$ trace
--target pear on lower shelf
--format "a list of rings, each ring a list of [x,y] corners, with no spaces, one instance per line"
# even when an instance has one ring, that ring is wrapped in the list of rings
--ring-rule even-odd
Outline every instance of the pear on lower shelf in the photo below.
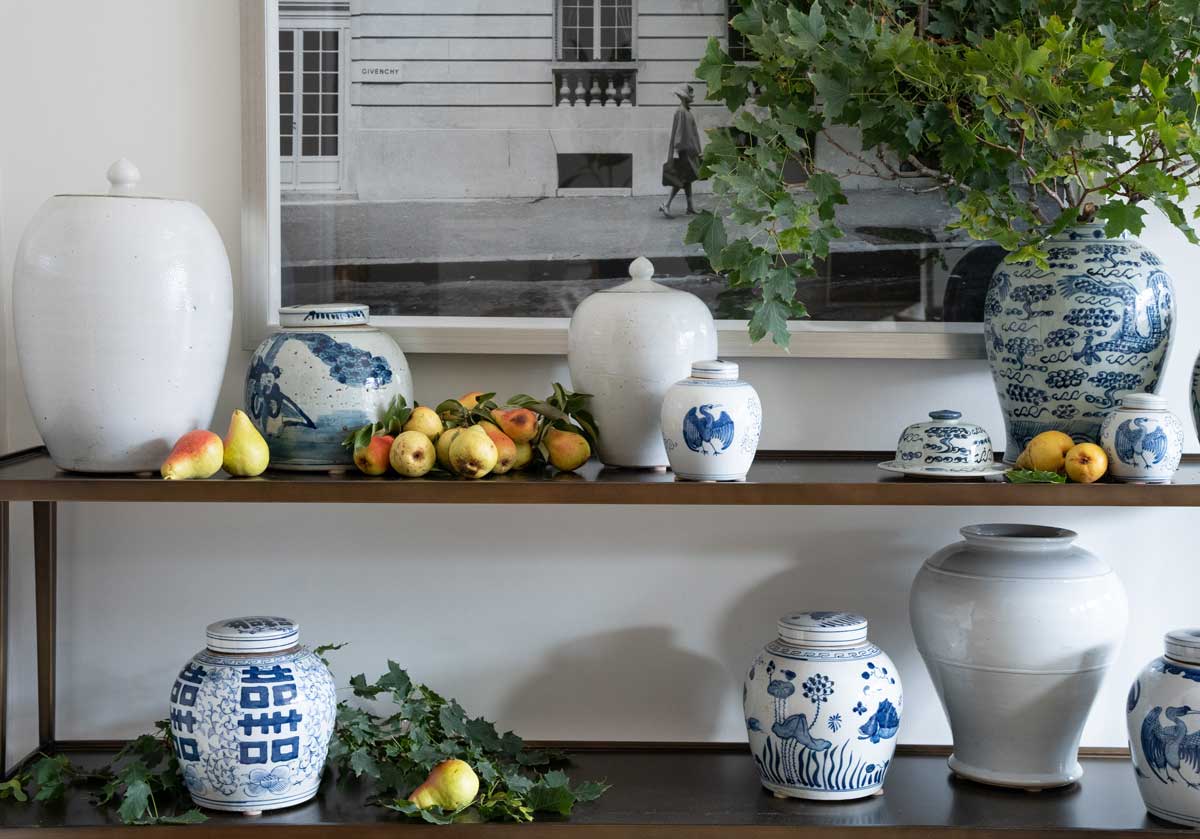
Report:
[[[232,415],[229,427],[223,443],[223,467],[231,476],[252,477],[262,474],[269,465],[270,455],[268,444],[248,416],[241,410],[235,410]]]
[[[185,434],[178,440],[160,469],[163,479],[172,480],[205,479],[215,475],[222,467],[224,452],[224,447],[220,437],[208,430],[195,430]]]
[[[457,811],[467,806],[473,802],[479,791],[479,779],[470,765],[460,759],[449,759],[435,766],[425,781],[410,794],[408,800],[423,809],[438,806],[448,811]]]

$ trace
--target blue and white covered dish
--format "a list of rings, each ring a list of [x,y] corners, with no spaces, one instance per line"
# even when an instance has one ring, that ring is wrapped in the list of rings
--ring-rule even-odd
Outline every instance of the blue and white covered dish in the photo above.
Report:
[[[743,703],[750,749],[765,787],[777,796],[822,800],[846,800],[879,794],[893,757],[903,709],[903,692],[899,675],[889,656],[867,639],[868,620],[853,613],[816,611],[788,614],[778,621],[778,637],[760,652],[749,669],[743,687]]]
[[[930,421],[910,424],[901,435],[897,443],[895,460],[880,464],[880,468],[905,474],[933,477],[983,477],[1004,473],[1004,466],[995,463],[990,436],[983,427],[963,420],[960,412],[953,410],[938,410],[929,413]]]
[[[170,698],[170,731],[192,801],[201,807],[250,815],[299,804],[313,797],[319,787],[336,714],[335,682],[319,657],[299,644],[299,627],[287,618],[256,616],[217,621],[207,628],[207,646],[183,667],[173,685]]]

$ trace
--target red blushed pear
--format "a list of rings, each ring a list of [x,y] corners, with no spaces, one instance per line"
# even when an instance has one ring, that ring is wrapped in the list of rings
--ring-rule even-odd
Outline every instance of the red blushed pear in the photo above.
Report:
[[[499,427],[514,443],[527,443],[537,434],[539,417],[535,412],[525,408],[494,409],[491,414]]]
[[[497,463],[492,469],[492,474],[503,474],[513,469],[517,460],[518,454],[515,442],[496,426],[490,423],[484,422],[479,424],[484,430],[495,445],[497,450]]]
[[[359,470],[367,475],[376,476],[385,474],[389,467],[389,458],[394,439],[392,435],[377,435],[372,437],[367,445],[355,447],[353,457],[354,461]]]
[[[205,430],[195,430],[183,435],[177,442],[160,469],[163,479],[172,480],[203,479],[214,476],[222,467],[224,448],[221,438],[213,432]]]
[[[579,468],[587,462],[591,455],[590,447],[586,439],[579,433],[550,428],[542,439],[547,451],[550,463],[559,470],[566,471],[572,471]]]

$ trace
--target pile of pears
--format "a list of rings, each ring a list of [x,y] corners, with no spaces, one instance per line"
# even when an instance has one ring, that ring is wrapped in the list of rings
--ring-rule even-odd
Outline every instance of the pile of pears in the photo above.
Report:
[[[1016,468],[1065,474],[1073,483],[1092,483],[1100,479],[1107,471],[1108,461],[1106,453],[1100,446],[1090,442],[1077,443],[1068,435],[1056,429],[1038,434],[1031,439],[1016,461]]]
[[[409,409],[402,397],[396,397],[379,421],[352,432],[343,443],[353,450],[353,462],[365,475],[380,476],[392,471],[402,477],[424,477],[436,467],[462,478],[477,479],[523,469],[535,463],[547,463],[563,472],[575,471],[590,459],[592,452],[588,436],[565,415],[550,417],[524,406],[497,406],[492,400],[493,394],[475,391],[442,403],[435,409],[419,405]]]
[[[163,478],[169,480],[203,479],[211,477],[223,468],[229,475],[237,477],[255,477],[265,471],[270,461],[269,446],[244,411],[234,410],[224,440],[211,431],[201,429],[188,432],[178,440],[160,470]]]

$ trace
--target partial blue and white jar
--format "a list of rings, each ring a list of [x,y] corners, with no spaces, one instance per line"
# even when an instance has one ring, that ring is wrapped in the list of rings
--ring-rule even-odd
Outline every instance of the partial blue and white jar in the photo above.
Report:
[[[678,478],[703,481],[735,481],[744,480],[755,457],[761,433],[762,411],[758,394],[750,384],[738,378],[739,367],[736,363],[718,360],[693,362],[690,376],[677,382],[668,389],[661,408],[662,435],[671,468]]]
[[[991,438],[983,427],[973,423],[963,421],[961,412],[952,410],[939,410],[928,413],[931,421],[912,424],[905,429],[897,444],[896,462],[901,466],[936,468],[944,472],[974,472],[994,462]]]
[[[1123,396],[1117,409],[1106,418],[1101,430],[1100,443],[1109,460],[1108,473],[1117,481],[1149,483],[1169,483],[1180,464],[1183,448],[1183,426],[1179,418],[1168,410],[1166,398],[1152,394],[1132,393]]]
[[[1170,631],[1165,635],[1165,654],[1151,661],[1139,674],[1130,688],[1126,702],[1128,739],[1138,788],[1148,811],[1159,818],[1191,827],[1200,827],[1200,627]]]
[[[988,358],[1008,432],[1004,461],[1014,462],[1030,439],[1046,430],[1060,430],[1079,442],[1098,440],[1102,422],[1116,407],[1119,393],[1157,392],[1173,329],[1175,306],[1172,282],[1157,256],[1134,238],[1107,239],[1103,224],[1084,224],[1066,230],[1047,241],[1048,267],[1043,269],[1031,263],[1001,264],[994,273],[985,302],[984,332]]]
[[[789,614],[778,621],[778,637],[760,652],[749,669],[743,687],[743,703],[750,749],[764,786],[778,796],[820,800],[858,799],[880,793],[894,754],[903,708],[903,690],[898,672],[887,654],[868,640],[868,620],[852,613],[815,611]]]
[[[228,619],[207,627],[207,646],[183,667],[172,687],[170,699],[171,732],[187,787],[194,802],[201,807],[250,815],[303,803],[317,794],[336,715],[335,683],[331,674],[317,655],[299,645],[299,627],[290,619],[258,616]]]
[[[411,407],[413,403],[413,387],[409,367],[401,349],[389,335],[369,325],[369,307],[355,304],[324,304],[280,308],[281,331],[267,338],[252,355],[245,385],[245,410],[269,444],[272,469],[319,471],[343,469],[353,465],[352,452],[341,445],[345,437],[355,429],[379,419],[395,396],[402,396]]]

